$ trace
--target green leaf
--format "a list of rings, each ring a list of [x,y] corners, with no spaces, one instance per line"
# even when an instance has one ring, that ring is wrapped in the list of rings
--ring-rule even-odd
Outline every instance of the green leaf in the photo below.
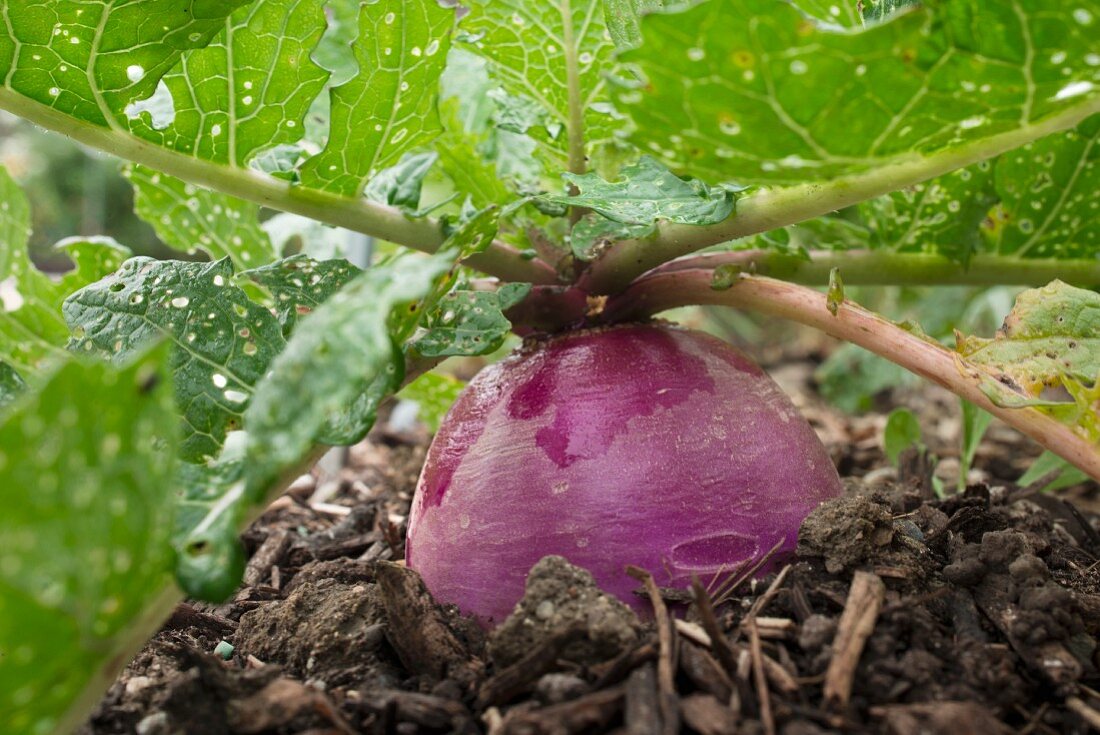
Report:
[[[481,152],[489,143],[488,136],[465,131],[458,120],[459,110],[459,100],[452,98],[441,102],[440,111],[447,131],[439,140],[436,152],[439,157],[439,165],[461,195],[469,197],[474,206],[503,205],[515,197],[498,174],[495,162],[487,159]]]
[[[674,4],[674,0],[603,0],[603,8],[608,31],[616,46],[621,49],[636,47],[642,43],[641,24],[641,17],[646,14]]]
[[[226,17],[250,0],[127,0],[89,3],[84,0],[52,0],[48,2],[5,3],[4,25],[0,32],[0,74],[8,88],[61,112],[99,126],[126,127],[130,121],[124,111],[133,103],[152,96],[162,75],[175,65],[184,51],[204,47],[225,25]]]
[[[910,447],[921,445],[922,432],[919,422],[914,414],[907,409],[896,409],[889,414],[884,431],[883,443],[886,456],[892,465],[897,465],[901,453]]]
[[[983,250],[983,240],[979,228],[997,199],[993,186],[993,166],[987,161],[927,182],[862,203],[858,209],[878,239],[878,246],[900,252],[923,252],[943,255],[966,265],[974,254]]]
[[[305,455],[314,442],[351,444],[363,437],[373,423],[379,402],[399,388],[404,374],[403,343],[413,335],[424,313],[430,312],[455,282],[456,262],[488,247],[495,235],[498,213],[491,209],[476,213],[453,232],[434,256],[403,255],[364,271],[304,319],[284,350],[271,365],[270,374],[260,383],[246,415],[248,474],[248,496],[253,502],[277,475]]]
[[[996,164],[995,174],[996,188],[1002,204],[994,209],[990,248],[995,252],[1027,257],[1090,258],[1100,249],[1100,116],[1094,116],[1073,130],[1046,137],[1000,157]]]
[[[318,261],[304,255],[297,255],[266,266],[239,274],[238,279],[246,278],[264,287],[272,296],[276,315],[283,329],[284,335],[289,336],[301,317],[315,309],[363,271],[344,259]]]
[[[536,101],[553,122],[565,128],[569,118],[569,90],[566,57],[576,58],[578,70],[578,95],[584,114],[586,139],[590,142],[608,138],[614,133],[614,122],[605,108],[609,100],[605,72],[611,68],[614,46],[605,23],[601,0],[571,0],[567,3],[550,0],[472,0],[469,14],[462,20],[461,27],[471,40],[470,48],[490,61],[493,74],[509,95]],[[556,146],[561,152],[568,142],[560,135]]]
[[[1017,481],[1018,486],[1024,487],[1032,484],[1053,471],[1058,470],[1058,474],[1041,489],[1047,492],[1051,492],[1085,482],[1090,479],[1088,475],[1052,452],[1046,451],[1035,460],[1029,468]]]
[[[432,432],[437,431],[444,417],[465,386],[463,382],[449,375],[428,372],[413,381],[396,395],[400,398],[415,402],[418,406],[418,418],[426,424]]]
[[[541,131],[540,138],[544,141],[558,139],[564,128],[560,122],[555,122],[552,116],[536,101],[529,98],[507,94],[501,88],[489,91],[489,98],[496,103],[493,120],[498,128],[512,133],[525,134]]]
[[[243,5],[219,28],[219,34],[208,46],[185,54],[179,64],[163,77],[160,95],[172,103],[171,121],[165,126],[146,114],[134,114],[148,103],[131,110],[130,128],[137,134],[164,147],[237,168],[246,168],[261,151],[294,144],[303,136],[305,114],[327,80],[329,74],[311,59],[310,52],[318,44],[325,27],[324,0],[264,0],[260,2],[228,3],[234,7]],[[126,72],[130,77],[157,76],[157,69],[140,61],[141,49],[128,44],[126,36],[104,33],[99,42],[124,50],[119,56],[132,58]]]
[[[26,388],[26,384],[20,375],[10,366],[6,363],[0,361],[0,411],[13,402],[23,393]]]
[[[190,184],[139,165],[128,166],[125,173],[135,188],[135,212],[153,227],[162,241],[176,250],[193,255],[201,250],[215,259],[229,257],[238,269],[256,267],[276,259],[278,255],[269,237],[260,225],[257,205]]]
[[[957,334],[957,350],[967,361],[990,369],[1000,381],[1025,396],[1038,397],[1044,387],[1064,385],[1068,379],[1090,386],[1100,375],[1100,294],[1055,281],[1044,287],[1025,291],[1018,296],[1015,306],[997,335],[991,339]]]
[[[205,464],[181,463],[177,480],[180,489],[172,542],[177,551],[176,580],[190,597],[213,602],[223,602],[239,587],[246,562],[245,554],[238,539],[244,520],[240,498],[244,488],[243,440],[240,447],[228,448],[218,460]]]
[[[570,243],[574,256],[583,261],[593,261],[602,250],[612,243],[623,239],[642,238],[651,235],[655,230],[655,224],[628,224],[590,213],[578,221],[571,232]]]
[[[28,256],[27,247],[30,223],[30,210],[26,197],[4,169],[0,166],[0,359],[27,379],[32,380],[46,370],[50,361],[65,358],[64,346],[70,335],[61,314],[62,301],[70,292],[98,279],[115,269],[129,255],[129,251],[108,238],[74,238],[60,242],[55,247],[73,260],[74,268],[56,281],[35,269]]]
[[[406,154],[398,164],[382,171],[372,178],[365,190],[364,195],[370,200],[399,207],[415,216],[419,209],[422,187],[425,178],[438,159],[438,154],[432,151],[418,154]]]
[[[643,156],[637,163],[623,167],[620,181],[606,182],[595,174],[578,175],[566,173],[562,177],[577,188],[576,195],[544,195],[542,199],[553,203],[591,209],[616,222],[633,225],[651,225],[659,220],[696,225],[712,224],[723,221],[734,212],[737,188],[724,186],[712,187],[697,179],[677,177],[654,158]]]
[[[450,44],[450,31],[454,21],[454,9],[441,7],[436,0],[382,0],[361,6],[358,39],[354,48],[360,71],[356,77],[331,91],[331,128],[326,148],[303,165],[300,178],[304,186],[353,197],[360,195],[369,179],[379,172],[398,163],[406,152],[432,142],[441,131],[438,114],[435,108],[440,77]]]
[[[449,259],[437,256],[423,258],[409,255],[363,272],[305,319],[284,350],[273,362],[270,375],[260,385],[245,417],[248,428],[249,485],[260,493],[281,470],[303,457],[334,416],[343,413],[376,384],[390,390],[381,393],[396,391],[403,373],[403,358],[397,346],[411,331],[411,327],[401,327],[391,332],[393,322],[402,323],[452,266]],[[356,406],[362,416],[362,432],[368,430],[378,403]]]
[[[177,422],[165,350],[159,348],[121,371],[104,364],[65,363],[41,388],[18,403],[0,426],[0,489],[5,510],[0,516],[0,710],[4,713],[4,730],[13,733],[72,732],[87,718],[87,709],[107,689],[123,664],[155,629],[172,597],[170,537],[174,502],[172,446]]]
[[[73,332],[72,350],[124,362],[152,341],[167,338],[175,345],[172,362],[178,403],[185,422],[180,455],[188,461],[203,461],[218,454],[228,432],[239,428],[255,386],[285,342],[280,324],[266,308],[252,302],[233,282],[233,269],[227,258],[210,264],[161,261],[143,257],[128,260],[117,273],[70,296],[64,304],[65,317]]]
[[[1020,130],[1070,109],[1094,109],[1100,93],[1100,66],[1090,65],[1100,8],[1097,0],[1045,3],[936,2],[857,32],[807,24],[798,8],[772,0],[733,0],[697,4],[683,12],[652,13],[643,20],[644,44],[621,57],[642,75],[643,83],[616,96],[636,124],[631,138],[644,150],[652,151],[673,168],[688,167],[696,176],[715,181],[735,179],[743,183],[802,183],[864,172],[920,155],[945,154],[1003,132]]]
[[[530,284],[507,283],[495,291],[480,291],[456,289],[443,296],[423,321],[424,332],[410,344],[420,354],[428,357],[465,356],[486,355],[499,349],[511,328],[511,324],[503,312],[522,301],[532,289]]]
[[[968,401],[960,399],[962,422],[962,433],[960,439],[960,466],[958,484],[960,492],[966,489],[967,478],[978,448],[992,420],[993,416]]]

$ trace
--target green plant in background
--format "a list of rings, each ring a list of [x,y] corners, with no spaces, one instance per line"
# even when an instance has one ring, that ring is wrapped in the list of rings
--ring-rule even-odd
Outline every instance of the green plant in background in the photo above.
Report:
[[[225,596],[237,582],[242,557],[236,533],[279,488],[330,445],[354,443],[368,431],[381,400],[401,389],[449,395],[436,378],[415,379],[448,355],[488,355],[510,331],[552,330],[641,318],[687,304],[730,306],[801,322],[838,336],[937,382],[1028,434],[1093,477],[1100,477],[1096,335],[1098,252],[1099,2],[945,0],[893,13],[901,3],[841,3],[717,0],[667,8],[655,0],[474,0],[462,14],[433,0],[229,0],[46,0],[5,4],[0,37],[0,108],[124,160],[139,214],[169,247],[213,262],[135,258],[113,240],[87,239],[65,244],[77,267],[58,282],[35,270],[26,254],[30,207],[9,176],[0,176],[0,486],[12,511],[0,520],[0,705],[12,733],[66,731],[78,724],[119,666],[183,593]],[[912,323],[895,324],[854,303],[851,288],[890,285],[1043,286],[1020,297],[1001,335],[987,342],[965,337],[951,350]],[[316,223],[347,228],[386,241],[370,270],[333,259]],[[981,433],[977,418],[967,423],[967,458]]]

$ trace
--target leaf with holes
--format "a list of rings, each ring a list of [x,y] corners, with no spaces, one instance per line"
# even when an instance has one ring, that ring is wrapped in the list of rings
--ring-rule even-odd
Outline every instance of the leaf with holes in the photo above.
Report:
[[[454,9],[441,7],[437,0],[384,0],[360,6],[359,37],[354,47],[360,71],[357,76],[331,91],[331,128],[326,148],[303,164],[300,180],[304,186],[347,196],[359,196],[370,178],[384,169],[397,164],[406,152],[431,142],[441,130],[435,107],[439,80],[450,44],[450,33],[454,20]]]
[[[983,250],[983,238],[979,229],[997,198],[993,184],[993,168],[989,162],[983,162],[948,175],[860,204],[859,211],[878,239],[878,246],[901,252],[922,252],[944,255],[966,266],[972,255]]]
[[[531,290],[530,284],[503,284],[497,291],[481,291],[456,289],[446,294],[425,317],[423,323],[424,332],[411,342],[411,347],[422,355],[429,357],[464,356],[476,356],[488,354],[500,348],[512,325],[503,312],[520,302]]]
[[[1092,258],[1100,248],[1100,116],[1095,116],[1072,130],[1046,137],[1000,157],[996,164],[995,183],[1000,202],[992,214],[993,225],[989,237],[991,251],[1003,254],[1037,258]]]
[[[362,272],[359,268],[342,259],[318,261],[304,255],[297,255],[260,268],[239,273],[238,279],[248,279],[264,287],[270,294],[274,302],[274,310],[286,336],[294,329],[300,318],[318,307]]]
[[[1095,58],[1095,25],[1100,15],[1098,0],[1033,4],[1003,3],[933,3],[857,31],[808,25],[797,7],[771,0],[734,0],[696,4],[685,11],[649,14],[642,22],[644,44],[622,56],[642,76],[642,83],[620,90],[616,98],[636,124],[631,138],[641,149],[655,151],[666,164],[712,181],[780,184],[830,180],[910,160],[915,156],[948,156],[1000,134],[1013,133],[1026,139],[1026,131],[1047,118],[1077,110],[1096,110],[1100,94],[1100,66],[1088,63]]]
[[[273,363],[269,374],[260,384],[246,414],[249,499],[253,502],[279,473],[299,460],[314,443],[349,444],[359,440],[371,428],[379,402],[399,388],[404,372],[403,343],[412,336],[425,312],[429,312],[454,284],[458,260],[486,249],[496,233],[498,212],[490,208],[474,215],[454,231],[437,254],[430,256],[400,255],[357,276],[303,320],[284,350]]]
[[[589,214],[577,221],[570,234],[570,246],[575,257],[582,261],[590,261],[596,258],[603,249],[613,242],[625,239],[647,237],[655,231],[655,224],[637,224],[625,223],[596,214]]]
[[[582,115],[587,139],[590,143],[606,139],[614,134],[616,126],[607,109],[609,98],[605,73],[611,69],[614,45],[608,32],[601,0],[573,0],[564,3],[548,0],[525,2],[521,0],[474,0],[459,27],[469,35],[469,48],[489,61],[493,75],[510,95],[535,102],[548,114],[549,124],[568,128],[570,116],[569,95],[571,65],[576,64],[575,87],[577,91],[578,114]],[[556,143],[559,152],[564,153],[567,141],[563,135]]]
[[[129,126],[139,135],[166,148],[236,168],[245,168],[263,151],[294,146],[303,135],[305,115],[329,76],[310,56],[325,30],[324,0],[265,0],[242,4],[220,28],[219,34],[206,47],[185,53],[179,63],[157,83],[158,90],[129,108]],[[142,64],[135,48],[127,73],[131,78],[156,77],[155,68]],[[107,38],[102,39],[126,50],[120,38]]]
[[[64,304],[64,315],[74,334],[70,348],[78,353],[99,355],[122,362],[152,341],[168,338],[175,346],[172,365],[176,378],[177,401],[184,420],[181,455],[186,461],[201,462],[217,455],[228,432],[241,427],[242,419],[257,382],[263,377],[272,358],[282,350],[286,343],[278,320],[265,308],[253,302],[233,282],[233,269],[227,258],[210,264],[161,261],[143,257],[129,259],[116,274],[71,295]]]
[[[260,226],[258,205],[189,184],[168,175],[137,165],[126,168],[126,175],[135,188],[135,212],[153,227],[161,240],[171,248],[192,255],[202,250],[215,259],[229,257],[237,268],[257,267],[278,258],[278,254],[268,235]]]
[[[125,663],[157,628],[178,599],[172,584],[173,447],[177,422],[166,350],[159,348],[120,370],[104,364],[85,365],[73,360],[60,367],[41,387],[16,405],[0,422],[0,488],[5,510],[0,516],[0,685],[0,704],[6,733],[72,732],[87,718],[86,703],[98,701]]]
[[[39,1],[4,4],[5,23],[0,31],[0,75],[10,90],[85,122],[104,127],[127,127],[131,121],[126,111],[129,106],[154,95],[161,76],[175,65],[185,51],[203,47],[224,28],[227,17],[250,0],[116,0],[110,3],[81,0]]]
[[[992,339],[957,335],[957,351],[968,361],[991,369],[1002,382],[1027,397],[1038,397],[1045,386],[1067,386],[1070,381],[1083,385],[1092,385],[1100,373],[1100,294],[1056,281],[1046,287],[1028,290],[1021,294],[999,333]]]
[[[614,221],[631,225],[650,225],[660,220],[688,224],[705,225],[723,221],[733,213],[739,187],[727,186],[711,187],[697,179],[678,177],[655,159],[645,156],[638,162],[623,168],[618,181],[607,182],[595,174],[563,174],[564,178],[578,190],[574,195],[543,195],[543,200],[558,204],[591,209]]]

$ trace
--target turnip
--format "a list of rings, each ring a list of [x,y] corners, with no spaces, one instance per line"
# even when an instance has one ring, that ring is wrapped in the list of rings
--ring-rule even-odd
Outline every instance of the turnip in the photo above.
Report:
[[[600,586],[644,612],[645,604],[631,592],[638,584],[623,571],[629,563],[649,570],[661,586],[687,587],[695,574],[706,584],[721,580],[778,547],[770,562],[793,550],[800,521],[821,502],[841,493],[839,478],[818,437],[779,387],[749,358],[712,336],[663,324],[632,324],[570,333],[529,342],[520,352],[482,371],[463,392],[443,422],[424,465],[410,519],[407,560],[437,597],[487,622],[503,620],[522,595],[525,574],[541,557],[555,553],[592,572]]]

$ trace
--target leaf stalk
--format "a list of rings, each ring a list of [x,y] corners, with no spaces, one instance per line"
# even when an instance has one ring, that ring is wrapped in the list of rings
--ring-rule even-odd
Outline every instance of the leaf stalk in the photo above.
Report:
[[[623,290],[638,276],[668,261],[710,246],[787,226],[832,212],[868,199],[901,189],[1001,154],[1053,133],[1071,128],[1093,114],[1100,112],[1100,98],[1091,98],[1083,103],[1036,122],[935,154],[902,157],[860,173],[832,180],[782,188],[762,189],[738,200],[736,212],[722,223],[704,226],[661,223],[653,235],[645,238],[621,241],[610,248],[590,267],[579,285],[592,293],[613,294]]]
[[[305,216],[326,224],[359,232],[422,252],[433,253],[441,246],[445,238],[439,222],[431,218],[411,219],[398,209],[365,200],[342,197],[321,191],[304,189],[258,171],[212,163],[150,143],[128,132],[106,128],[80,120],[0,86],[0,108],[42,127],[65,135],[83,144],[127,160],[144,165],[193,184],[277,210]],[[538,259],[529,259],[507,244],[495,242],[485,251],[466,260],[468,266],[505,280],[538,283],[556,283],[557,275],[553,268]]]

